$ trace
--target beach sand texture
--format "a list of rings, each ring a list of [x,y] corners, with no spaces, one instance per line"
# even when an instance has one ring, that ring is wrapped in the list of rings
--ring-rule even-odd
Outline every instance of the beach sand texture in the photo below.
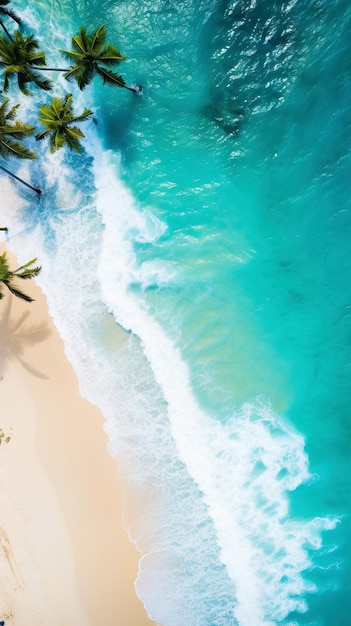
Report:
[[[101,626],[142,626],[152,624],[135,593],[133,582],[137,578],[138,556],[121,524],[123,509],[123,488],[117,475],[118,465],[109,455],[101,412],[80,396],[76,376],[64,353],[64,347],[48,313],[45,298],[33,280],[20,283],[21,288],[36,299],[31,305],[6,293],[0,304],[0,437],[0,617],[7,626]]]

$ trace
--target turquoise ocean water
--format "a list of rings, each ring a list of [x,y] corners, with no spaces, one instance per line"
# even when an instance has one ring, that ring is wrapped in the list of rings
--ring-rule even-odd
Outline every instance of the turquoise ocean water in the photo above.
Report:
[[[47,51],[47,64],[62,63],[55,49],[68,46],[79,25],[108,24],[109,39],[129,58],[120,69],[127,81],[144,85],[143,97],[96,82],[82,94],[58,75],[55,89],[74,93],[78,107],[90,106],[96,115],[83,129],[88,137],[81,157],[62,152],[51,156],[43,144],[39,161],[19,169],[45,191],[39,199],[16,185],[21,201],[20,210],[3,215],[9,228],[9,244],[22,261],[37,255],[44,268],[39,280],[80,382],[81,393],[100,406],[106,420],[110,452],[116,458],[130,497],[124,522],[142,557],[136,589],[153,621],[163,626],[347,626],[351,625],[350,474],[350,374],[351,298],[349,248],[350,222],[351,115],[350,4],[344,0],[167,0],[35,1],[29,10],[24,0],[12,3]],[[32,116],[32,101],[22,97],[21,110]],[[48,100],[46,94],[36,94],[38,104]]]

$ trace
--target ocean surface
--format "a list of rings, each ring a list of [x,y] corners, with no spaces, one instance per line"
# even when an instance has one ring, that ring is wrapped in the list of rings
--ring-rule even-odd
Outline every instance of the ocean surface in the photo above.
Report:
[[[14,183],[21,202],[17,212],[2,210],[1,220],[9,227],[9,246],[23,262],[36,255],[44,268],[38,281],[47,296],[49,307],[79,379],[81,393],[102,409],[111,450],[130,494],[124,523],[142,556],[135,588],[152,620],[163,626],[351,626],[351,454],[351,347],[350,219],[351,125],[350,3],[345,0],[40,0],[13,0],[13,9],[23,17],[26,32],[34,32],[47,54],[48,67],[65,63],[57,49],[70,47],[70,37],[82,26],[108,25],[108,37],[128,58],[119,68],[127,82],[144,85],[143,96],[102,84],[98,77],[83,93],[57,73],[51,72],[56,95],[73,92],[77,114],[86,106],[94,110],[94,119],[84,123],[84,152],[80,157],[64,150],[51,156],[46,143],[32,144],[40,152],[38,161],[8,164],[44,191],[40,197]],[[21,103],[19,117],[35,121],[35,108],[51,97],[36,90],[33,100],[13,93]]]

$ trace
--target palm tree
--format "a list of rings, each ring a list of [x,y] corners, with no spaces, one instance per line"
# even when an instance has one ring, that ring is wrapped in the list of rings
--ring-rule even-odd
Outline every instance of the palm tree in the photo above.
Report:
[[[30,91],[26,88],[28,83],[33,83],[38,87],[44,90],[50,90],[52,86],[50,81],[41,77],[36,70],[41,70],[46,64],[45,57],[45,53],[39,49],[39,45],[32,35],[24,36],[18,31],[15,31],[13,39],[9,41],[3,37],[0,37],[0,67],[4,67],[4,80],[3,89],[5,93],[9,87],[9,80],[16,76],[19,89],[26,95],[31,95]]]
[[[10,40],[12,40],[12,37],[9,32],[5,26],[3,22],[3,18],[5,17],[9,17],[13,20],[19,25],[21,25],[21,20],[11,9],[7,8],[7,6],[10,2],[10,0],[0,0],[0,25]]]
[[[137,93],[141,93],[141,87],[137,85],[127,86],[126,81],[119,75],[107,68],[118,65],[122,61],[126,59],[113,44],[105,44],[106,38],[106,27],[103,23],[96,30],[89,34],[84,27],[81,28],[78,35],[72,37],[72,51],[59,50],[69,61],[74,62],[70,70],[66,72],[64,76],[68,79],[73,78],[77,81],[79,88],[83,90],[92,80],[97,73],[102,79],[104,83],[116,85]]]
[[[11,156],[22,159],[36,159],[36,153],[29,150],[22,144],[22,140],[33,134],[35,127],[29,125],[15,120],[19,103],[9,109],[9,99],[5,99],[0,105],[0,156],[5,159]],[[0,164],[0,169],[4,171],[30,188],[40,194],[41,190],[33,187],[28,183],[17,176]]]
[[[50,105],[43,105],[39,111],[39,120],[47,129],[36,135],[36,140],[41,140],[47,137],[50,137],[50,151],[54,152],[66,145],[72,150],[79,153],[83,150],[79,140],[85,136],[77,126],[71,125],[85,120],[93,113],[88,109],[84,109],[83,113],[77,116],[73,115],[72,100],[72,94],[67,94],[64,99],[58,97],[54,97]]]
[[[31,297],[25,294],[14,285],[13,282],[16,278],[24,279],[30,279],[39,274],[42,266],[30,267],[37,261],[36,257],[24,265],[18,268],[14,271],[10,270],[5,251],[0,257],[0,283],[6,286],[12,294],[28,302],[34,301]],[[3,294],[0,289],[0,299],[3,298]]]

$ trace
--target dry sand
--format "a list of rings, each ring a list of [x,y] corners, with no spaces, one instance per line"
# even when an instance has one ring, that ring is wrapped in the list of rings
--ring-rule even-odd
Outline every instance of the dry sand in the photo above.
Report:
[[[48,314],[45,297],[33,281],[20,281],[20,287],[35,298],[35,302],[28,304],[8,294],[0,302],[0,425],[3,433],[0,448],[0,620],[5,620],[6,626],[144,626],[152,624],[134,590],[133,581],[137,578],[138,556],[121,525],[123,506],[123,491],[117,475],[117,464],[107,452],[107,437],[102,429],[103,418],[99,410],[80,397],[75,372],[65,357],[63,344]]]

